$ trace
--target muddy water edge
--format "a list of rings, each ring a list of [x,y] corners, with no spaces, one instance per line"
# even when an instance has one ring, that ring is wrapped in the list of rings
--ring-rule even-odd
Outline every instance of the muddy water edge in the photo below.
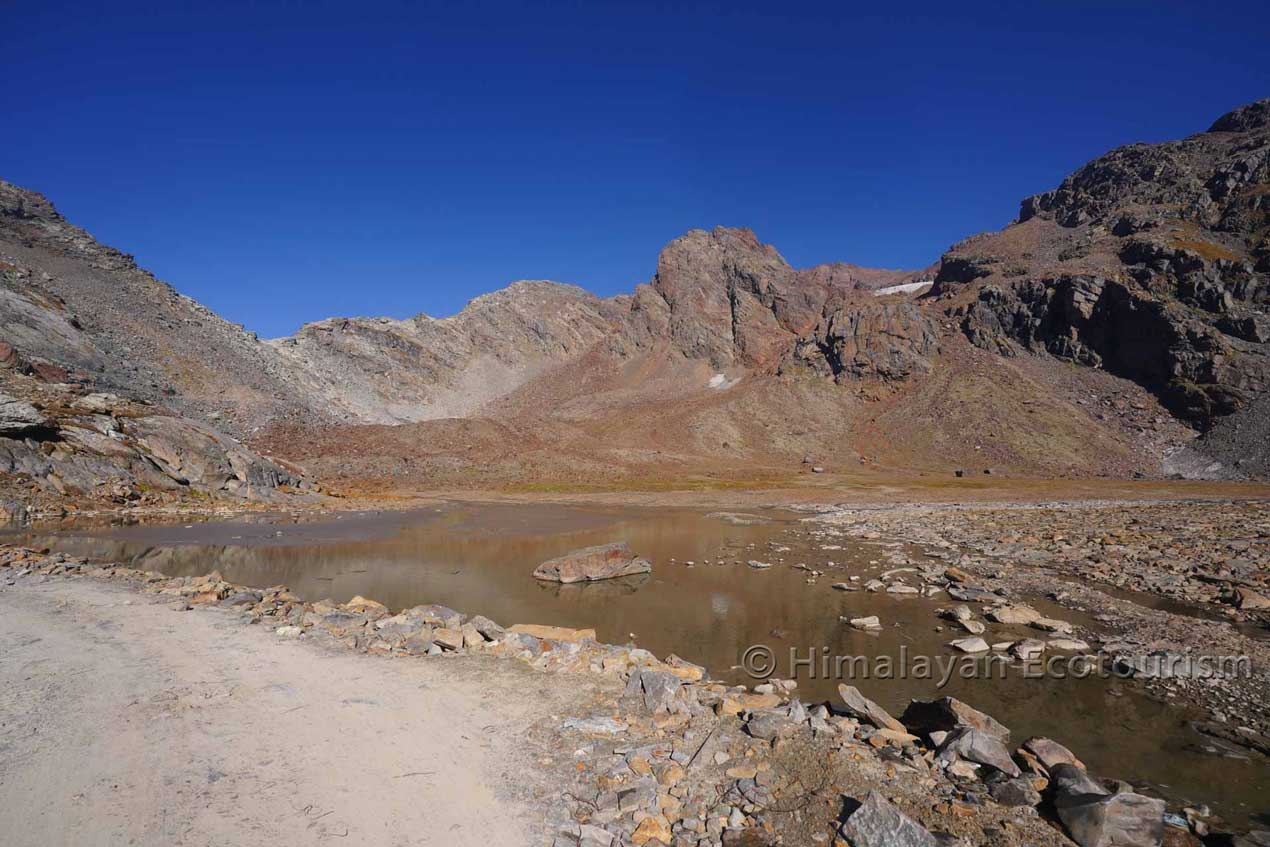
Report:
[[[284,583],[303,599],[346,601],[359,593],[397,609],[434,602],[503,622],[595,627],[602,641],[637,644],[661,656],[673,653],[705,666],[714,678],[751,685],[758,681],[742,667],[747,649],[771,656],[773,676],[797,678],[804,702],[832,700],[838,681],[850,682],[897,715],[909,700],[950,694],[1009,725],[1017,742],[1035,734],[1049,736],[1071,748],[1098,774],[1120,778],[1179,803],[1206,803],[1231,822],[1258,824],[1270,810],[1270,764],[1244,751],[1218,745],[1188,727],[1194,713],[1146,697],[1133,682],[1118,679],[1027,677],[1016,667],[978,664],[976,674],[947,642],[967,634],[937,613],[957,603],[946,595],[896,594],[862,590],[875,577],[921,586],[911,569],[936,563],[918,549],[884,539],[825,541],[799,516],[776,510],[715,514],[684,509],[450,502],[417,511],[342,513],[317,517],[281,514],[177,524],[73,525],[9,534],[5,540],[116,561],[174,576],[200,575],[217,568],[229,581],[262,587]],[[651,575],[567,587],[530,577],[537,563],[580,547],[622,540],[655,565]],[[1096,636],[1105,628],[1096,621],[1041,599],[1023,598],[1048,617],[1065,620]],[[1036,630],[988,623],[988,643],[1038,636]],[[872,633],[853,629],[842,620],[876,615],[882,627]]]

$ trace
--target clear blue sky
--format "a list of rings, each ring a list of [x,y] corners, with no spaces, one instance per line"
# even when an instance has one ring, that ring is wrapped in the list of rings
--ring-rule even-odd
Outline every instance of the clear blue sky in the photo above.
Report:
[[[224,315],[270,337],[331,314],[450,315],[471,297],[519,278],[553,278],[611,295],[650,278],[660,246],[689,228],[747,224],[798,267],[836,259],[886,267],[922,267],[960,236],[1006,224],[1023,196],[1051,187],[1072,169],[1114,145],[1179,137],[1202,129],[1230,107],[1270,94],[1270,33],[1264,3],[1012,3],[996,5],[831,4],[611,4],[216,2],[15,2],[0,0],[1,177],[47,194],[69,218]]]

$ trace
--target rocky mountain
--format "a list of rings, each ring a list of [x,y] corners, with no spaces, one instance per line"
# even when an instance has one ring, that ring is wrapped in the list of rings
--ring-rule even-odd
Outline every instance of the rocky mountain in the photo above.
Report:
[[[277,376],[279,366],[252,336],[138,268],[131,257],[103,245],[65,220],[44,197],[0,181],[0,407],[24,412],[0,421],[0,492],[12,503],[41,503],[55,510],[79,497],[121,503],[159,500],[191,494],[271,497],[280,490],[312,487],[299,473],[256,455],[221,429],[242,432],[254,419],[283,417],[305,407]]]
[[[1002,232],[967,239],[942,258],[930,304],[955,316],[974,345],[1010,357],[1026,349],[1121,375],[1149,389],[1175,415],[1208,434],[1203,446],[1223,461],[1263,474],[1267,468],[1267,434],[1264,395],[1270,374],[1270,100],[1262,100],[1222,116],[1205,132],[1164,144],[1134,144],[1119,148],[1085,165],[1055,189],[1024,200],[1017,221]]]
[[[90,394],[118,394],[128,413],[154,408],[199,428],[209,424],[329,477],[415,486],[551,479],[610,482],[615,478],[776,477],[795,472],[806,453],[838,468],[947,472],[962,465],[1038,475],[1265,474],[1270,278],[1270,108],[1264,100],[1223,116],[1207,131],[1173,143],[1124,146],[1084,166],[1054,190],[1024,200],[1017,220],[1002,231],[967,238],[925,272],[871,270],[842,262],[798,270],[747,229],[692,230],[663,248],[650,281],[607,300],[560,282],[524,281],[476,299],[452,318],[334,318],[307,325],[291,337],[265,342],[218,317],[69,223],[41,196],[0,182],[0,340],[22,366],[9,375]],[[934,278],[929,294],[907,284]],[[30,384],[9,392],[26,401]]]

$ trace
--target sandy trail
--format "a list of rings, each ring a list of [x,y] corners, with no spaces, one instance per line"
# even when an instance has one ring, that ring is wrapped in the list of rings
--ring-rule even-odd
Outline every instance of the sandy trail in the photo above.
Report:
[[[482,658],[430,661],[389,660],[335,652],[279,638],[264,628],[243,626],[224,610],[175,611],[124,588],[88,580],[58,581],[0,589],[0,843],[7,845],[258,845],[262,844],[505,845],[543,843],[542,815],[533,799],[548,775],[522,767],[533,753],[524,729],[554,697],[539,675],[514,663]]]

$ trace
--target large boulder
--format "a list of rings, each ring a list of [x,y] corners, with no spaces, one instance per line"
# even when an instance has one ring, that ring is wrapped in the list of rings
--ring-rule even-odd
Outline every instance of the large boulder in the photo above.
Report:
[[[1163,838],[1165,802],[1130,791],[1111,792],[1074,765],[1059,763],[1051,771],[1052,801],[1057,815],[1074,841],[1082,847],[1159,847]]]
[[[634,554],[624,542],[619,542],[580,549],[542,563],[533,572],[534,577],[541,580],[568,583],[601,580],[650,573],[652,569],[651,562]]]

